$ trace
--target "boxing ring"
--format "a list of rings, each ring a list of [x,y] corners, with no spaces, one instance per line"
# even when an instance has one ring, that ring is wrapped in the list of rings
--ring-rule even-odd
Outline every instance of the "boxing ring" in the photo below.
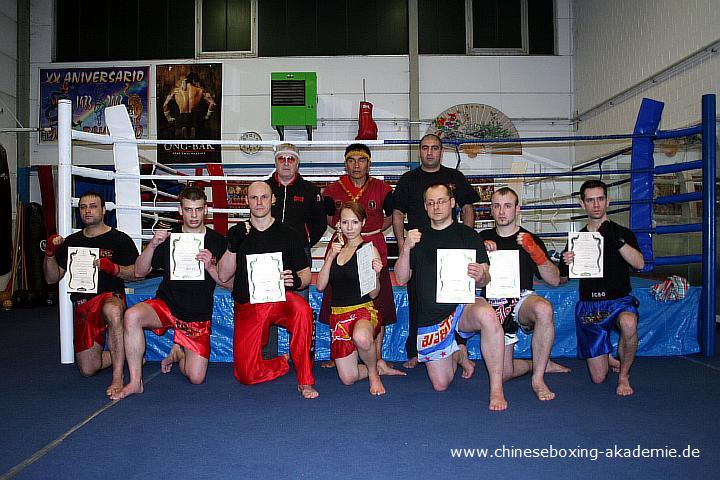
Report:
[[[707,357],[715,356],[715,306],[716,298],[715,257],[716,102],[714,94],[702,97],[702,123],[698,126],[682,130],[663,131],[658,129],[663,103],[644,99],[632,134],[595,136],[517,138],[517,142],[569,142],[630,139],[632,143],[631,167],[627,169],[602,170],[603,158],[575,167],[569,172],[490,174],[495,180],[534,179],[541,180],[554,177],[583,177],[629,175],[630,179],[611,184],[630,183],[630,200],[613,201],[611,205],[621,207],[608,213],[630,212],[630,227],[638,238],[648,271],[662,265],[702,264],[702,286],[690,288],[685,299],[672,303],[658,303],[649,293],[651,281],[633,278],[633,293],[641,301],[638,355],[681,355],[701,351]],[[222,166],[207,167],[211,175],[187,175],[159,165],[171,175],[140,175],[138,144],[199,143],[195,141],[136,140],[128,119],[124,120],[121,106],[105,109],[111,136],[105,136],[71,130],[71,102],[62,99],[59,106],[58,209],[58,233],[64,237],[72,233],[72,202],[62,201],[72,198],[72,177],[77,176],[114,181],[116,202],[107,202],[108,209],[116,209],[118,228],[127,233],[138,244],[152,235],[142,234],[142,217],[160,219],[158,212],[176,211],[176,207],[143,206],[140,200],[141,180],[211,181],[214,194],[225,188],[225,181],[257,180],[260,176],[222,176]],[[574,308],[577,297],[577,284],[572,281],[564,287],[555,289],[539,284],[536,289],[554,304],[556,319],[556,340],[552,355],[575,357]],[[215,299],[211,361],[232,361],[232,299],[227,291],[217,289]],[[653,155],[655,140],[683,137],[700,134],[702,141],[702,159],[683,163],[655,166]],[[654,256],[652,235],[702,232],[702,253],[675,257]],[[72,141],[82,141],[114,146],[115,170],[106,171],[72,165]],[[395,361],[404,360],[404,342],[407,335],[407,298],[403,288],[395,288],[394,292],[399,322],[387,327],[383,350],[385,358]],[[699,169],[702,173],[702,191],[653,198],[653,179],[658,175]],[[654,225],[653,220],[653,205],[702,201],[702,222],[679,225]],[[74,359],[72,341],[72,311],[65,282],[61,282],[59,299],[60,319],[61,363],[72,363]],[[160,279],[154,279],[128,285],[128,305],[153,297]],[[147,360],[159,360],[168,353],[172,341],[169,333],[163,338],[147,332]],[[317,322],[316,360],[329,358],[329,334],[327,326]],[[577,209],[577,203],[529,204],[522,206],[523,211]],[[208,141],[202,143],[225,145],[270,147],[281,141]],[[294,141],[300,147],[344,146],[355,141]],[[362,142],[379,147],[419,144],[418,140],[378,140]],[[237,209],[224,209],[218,201],[209,211],[227,226],[227,213],[238,213]],[[515,353],[519,357],[529,357],[529,338],[521,336]],[[479,140],[445,141],[446,145],[505,142],[506,138]],[[310,303],[316,313],[320,309],[321,295],[311,287]],[[467,344],[473,357],[478,356],[478,340],[476,336]],[[287,351],[287,335],[281,331],[279,341],[281,350]],[[566,237],[566,232],[540,233],[540,237]],[[601,170],[587,170],[598,164]]]

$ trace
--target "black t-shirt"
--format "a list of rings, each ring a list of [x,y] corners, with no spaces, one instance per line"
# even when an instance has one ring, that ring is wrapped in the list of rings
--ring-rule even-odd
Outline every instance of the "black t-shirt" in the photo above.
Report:
[[[133,265],[138,255],[137,248],[131,238],[123,232],[113,229],[97,237],[86,237],[82,230],[68,236],[57,251],[55,256],[58,264],[63,269],[67,270],[68,247],[76,247],[99,248],[100,258],[107,258],[117,265],[124,266]],[[97,293],[71,293],[71,301],[77,304],[80,300],[88,300],[101,293],[112,292],[125,294],[125,283],[123,279],[109,275],[99,270]]]
[[[533,276],[536,275],[540,278],[538,267],[527,252],[521,246],[517,244],[517,237],[520,232],[528,233],[543,251],[548,254],[546,247],[543,241],[538,237],[520,226],[518,232],[508,237],[501,237],[494,228],[492,229],[483,230],[480,234],[483,240],[490,240],[496,243],[498,250],[519,250],[520,278],[520,286],[521,290],[533,290]]]
[[[413,297],[418,326],[422,327],[436,324],[451,314],[458,305],[436,303],[437,265],[437,249],[474,249],[476,253],[476,263],[490,263],[481,236],[473,228],[455,222],[442,230],[437,230],[430,228],[422,229],[421,241],[412,248],[410,255],[410,265],[415,286],[416,293]]]
[[[363,296],[360,295],[360,288],[356,250],[352,257],[343,265],[337,264],[337,255],[333,260],[329,276],[329,283],[333,286],[331,307],[340,307],[356,305],[370,301],[369,293]],[[356,248],[358,249],[362,247],[366,244],[364,242]]]
[[[190,322],[211,320],[213,308],[214,292],[216,283],[206,270],[204,280],[170,280],[170,236],[164,242],[157,247],[153,254],[152,263],[153,269],[163,269],[163,280],[157,290],[156,297],[164,301],[174,316],[183,321]],[[219,260],[225,251],[226,247],[225,237],[206,226],[204,240],[204,248],[211,252],[215,260]],[[175,233],[179,233],[182,229],[178,229]]]
[[[435,172],[427,172],[419,168],[414,169],[403,174],[398,182],[393,195],[394,208],[407,214],[408,230],[419,228],[429,227],[430,221],[424,206],[423,195],[427,187],[433,184],[440,183],[449,185],[453,191],[457,207],[461,209],[464,205],[476,203],[480,200],[478,193],[470,184],[464,175],[458,170],[449,168],[441,165],[439,170]],[[456,212],[452,212],[454,218]]]
[[[604,249],[603,266],[604,278],[579,279],[579,296],[581,300],[610,300],[619,298],[629,295],[632,290],[630,282],[630,266],[622,257],[618,250],[609,247],[605,245]],[[612,221],[615,230],[625,241],[629,245],[635,249],[640,250],[637,240],[632,231]],[[561,260],[559,265],[561,277],[569,277],[569,267]],[[587,225],[580,232],[588,232]],[[567,244],[563,252],[568,250]]]
[[[263,232],[252,228],[245,239],[239,246],[236,258],[236,269],[232,294],[233,298],[239,303],[248,303],[250,299],[247,275],[247,263],[246,256],[250,254],[281,252],[283,261],[283,270],[300,271],[310,266],[304,250],[306,242],[300,233],[275,219],[274,223]]]

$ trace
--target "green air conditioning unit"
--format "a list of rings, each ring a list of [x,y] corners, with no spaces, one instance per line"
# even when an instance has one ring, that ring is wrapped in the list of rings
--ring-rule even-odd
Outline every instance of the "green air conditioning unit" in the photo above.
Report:
[[[312,129],[317,127],[317,116],[316,112],[317,100],[317,72],[272,72],[271,77],[271,124],[278,132],[280,140],[284,140],[284,131],[286,127],[306,127],[308,140],[312,140]]]

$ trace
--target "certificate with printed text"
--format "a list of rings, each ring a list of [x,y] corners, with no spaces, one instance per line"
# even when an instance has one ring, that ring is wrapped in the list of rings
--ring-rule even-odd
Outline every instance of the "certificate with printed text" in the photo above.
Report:
[[[205,276],[204,267],[204,263],[196,259],[198,254],[204,247],[204,234],[198,233],[170,233],[170,267],[171,269],[170,280],[204,280]]]
[[[282,252],[272,252],[274,253],[256,254],[250,254],[246,256],[248,281],[250,300],[251,304],[285,301],[285,287],[282,275],[283,267]]]
[[[520,298],[520,277],[519,254],[519,250],[497,250],[488,253],[490,261],[490,266],[489,270],[491,278],[490,282],[486,287],[486,298]]]
[[[568,235],[568,250],[573,252],[575,256],[573,263],[569,267],[569,278],[603,278],[603,262],[604,240],[601,234],[597,232],[570,232]]]
[[[472,249],[437,249],[437,275],[436,301],[440,303],[463,304],[471,304],[475,302],[475,282],[468,274],[468,265],[476,261],[476,251]]]
[[[99,258],[99,248],[73,247],[68,247],[67,269],[68,292],[77,293],[97,293],[98,278],[99,270],[95,263]]]
[[[360,295],[363,296],[376,288],[377,284],[377,275],[372,266],[372,261],[374,257],[374,251],[372,242],[371,241],[356,251],[358,274],[360,289]]]

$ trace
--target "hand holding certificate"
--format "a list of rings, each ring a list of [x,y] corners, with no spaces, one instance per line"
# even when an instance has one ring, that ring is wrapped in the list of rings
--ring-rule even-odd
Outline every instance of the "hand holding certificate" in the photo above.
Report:
[[[283,270],[282,252],[272,252],[274,253],[256,254],[250,254],[246,255],[248,282],[251,304],[285,301],[285,287],[282,274]]]
[[[377,285],[377,274],[373,268],[372,263],[374,256],[374,250],[372,242],[370,242],[356,251],[359,283],[360,285],[360,293],[362,297],[375,289]]]
[[[601,234],[597,232],[570,232],[568,235],[568,250],[574,253],[574,259],[569,269],[569,278],[603,278],[603,262],[604,240]]]
[[[197,255],[204,247],[204,234],[196,233],[170,233],[170,256],[171,280],[204,280],[205,277],[204,264],[197,259]]]
[[[520,298],[520,281],[519,250],[496,250],[489,252],[491,281],[486,287],[486,298]]]
[[[476,262],[476,254],[475,250],[469,249],[437,249],[437,279],[436,300],[438,303],[467,304],[471,304],[475,302],[475,282],[468,274],[468,264]]]
[[[68,247],[67,267],[68,277],[68,292],[77,293],[97,293],[98,277],[99,270],[95,263],[99,258],[99,248],[72,247]]]

